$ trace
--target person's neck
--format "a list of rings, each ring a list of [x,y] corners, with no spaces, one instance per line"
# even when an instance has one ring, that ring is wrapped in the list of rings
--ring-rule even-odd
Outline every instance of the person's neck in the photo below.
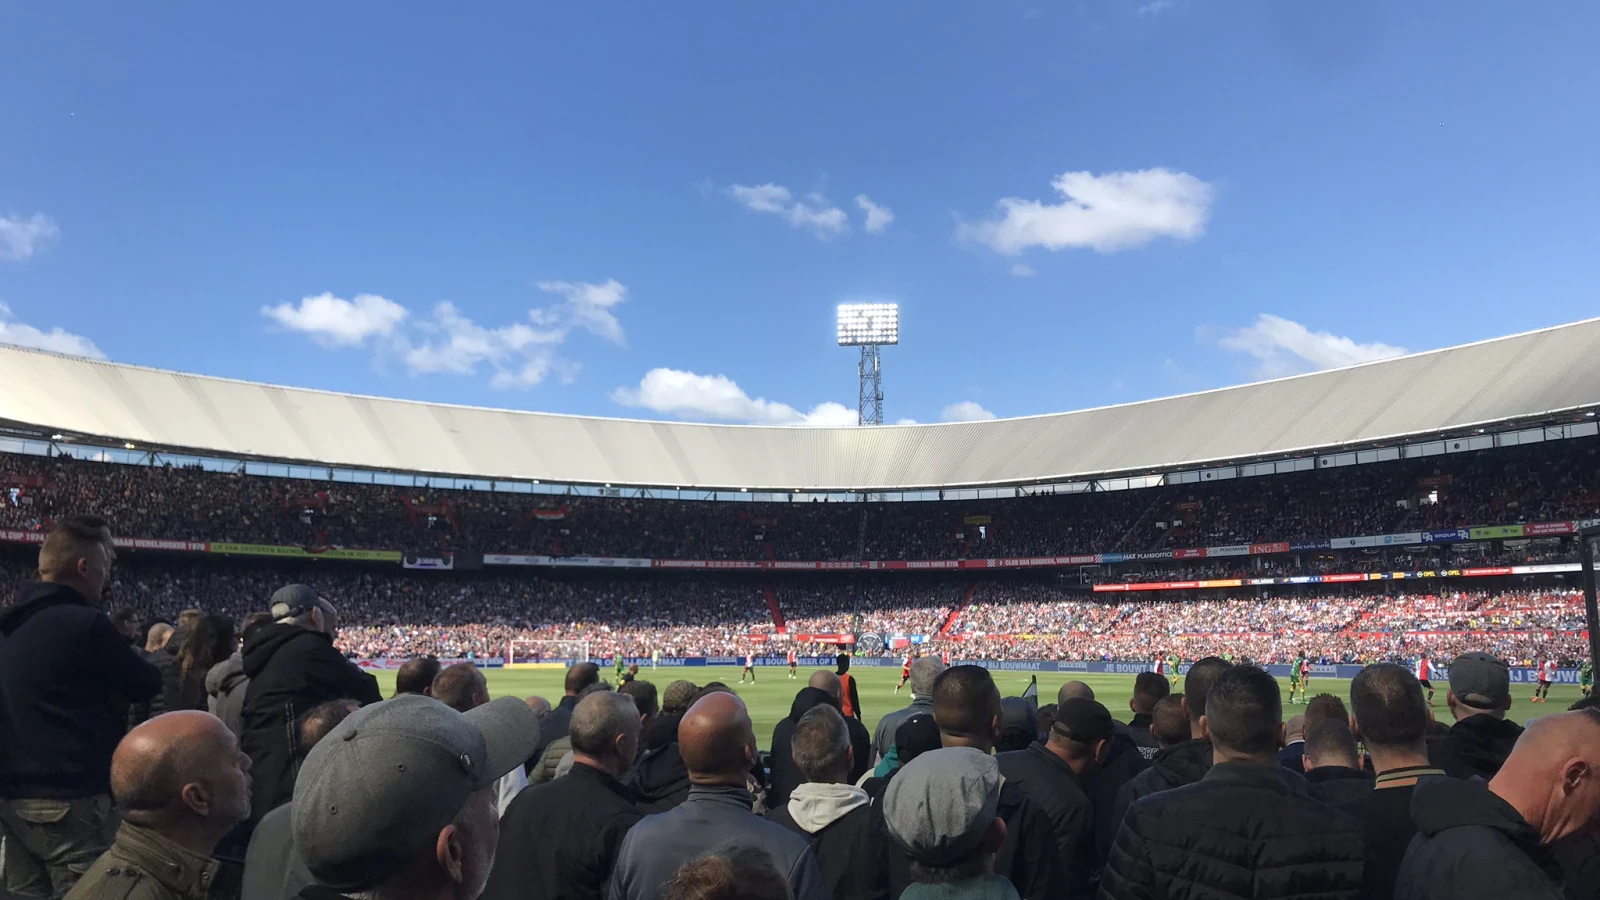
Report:
[[[988,740],[945,734],[941,734],[942,748],[969,748],[976,749],[986,754],[991,754],[993,750],[993,742]]]
[[[1198,721],[1191,721],[1190,726],[1190,740],[1197,740],[1206,738],[1206,734],[1202,732]]]
[[[1367,752],[1371,759],[1375,773],[1380,775],[1393,770],[1418,767],[1427,767],[1431,765],[1426,752],[1425,744],[1403,747],[1386,747],[1367,744]]]
[[[1537,783],[1530,783],[1513,772],[1507,772],[1504,768],[1488,784],[1489,790],[1514,808],[1521,817],[1538,833],[1541,845],[1549,845],[1585,827],[1588,819],[1584,816],[1576,816],[1570,811],[1565,815],[1554,814],[1546,802],[1549,792]]]
[[[210,820],[189,817],[168,819],[158,818],[126,817],[130,823],[145,828],[182,847],[201,856],[210,856],[221,839],[232,827],[233,823],[228,823],[227,827],[219,828],[219,823]]]
[[[620,777],[622,773],[626,771],[627,767],[621,765],[621,760],[615,756],[592,756],[588,754],[574,752],[573,761],[575,765],[584,765],[606,773],[614,778]]]
[[[705,787],[730,787],[745,788],[747,784],[747,778],[745,773],[698,773],[691,771],[688,776],[692,786]]]
[[[1261,754],[1254,754],[1235,752],[1213,743],[1212,748],[1214,765],[1229,763],[1234,763],[1269,766],[1277,766],[1278,764],[1275,751]]]
[[[78,578],[61,578],[54,576],[46,575],[40,578],[41,582],[60,586],[72,589],[91,605],[99,606],[100,598],[93,593],[86,582]]]

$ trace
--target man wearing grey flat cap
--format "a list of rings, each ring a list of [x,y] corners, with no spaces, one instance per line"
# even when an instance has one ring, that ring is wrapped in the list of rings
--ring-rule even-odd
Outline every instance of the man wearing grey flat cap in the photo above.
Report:
[[[1486,780],[1494,777],[1523,732],[1523,727],[1505,718],[1511,704],[1509,669],[1506,663],[1488,653],[1470,652],[1460,656],[1450,665],[1447,704],[1457,722],[1442,739],[1429,746],[1429,760],[1435,767],[1456,778],[1480,777]]]
[[[300,891],[301,900],[339,900],[342,896],[359,895],[366,900],[477,900],[492,869],[498,835],[495,787],[499,779],[528,758],[538,740],[537,717],[520,699],[502,697],[462,714],[431,698],[411,695],[367,706],[340,722],[307,756],[296,784],[291,822],[294,843],[316,883]]]
[[[1005,839],[1006,827],[998,812],[1002,780],[998,764],[992,756],[970,747],[951,747],[923,753],[901,768],[890,782],[881,804],[885,833],[909,856],[911,882],[900,896],[901,900],[1018,900],[1018,893],[1009,879],[995,874],[995,856]]]

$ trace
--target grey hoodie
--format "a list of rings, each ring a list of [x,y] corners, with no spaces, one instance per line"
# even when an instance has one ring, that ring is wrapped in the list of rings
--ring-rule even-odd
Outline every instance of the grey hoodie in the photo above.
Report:
[[[205,681],[209,711],[223,721],[236,736],[241,734],[241,721],[242,709],[249,678],[244,672],[242,654],[236,651],[227,659],[214,665],[208,672]]]
[[[796,825],[807,834],[814,834],[855,809],[867,806],[871,800],[865,791],[852,785],[812,783],[808,782],[798,786],[792,791],[787,807],[790,816]]]

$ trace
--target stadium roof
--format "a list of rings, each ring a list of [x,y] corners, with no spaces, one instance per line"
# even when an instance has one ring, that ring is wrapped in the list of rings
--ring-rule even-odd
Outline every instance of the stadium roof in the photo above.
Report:
[[[1448,434],[1509,422],[1535,423],[1600,405],[1600,318],[1499,339],[1266,382],[1083,411],[968,423],[858,428],[819,428],[690,424],[507,411],[341,394],[192,375],[0,346],[0,421],[40,434],[133,443],[149,449],[436,475],[623,486],[773,490],[893,490],[1023,484],[1189,468]]]

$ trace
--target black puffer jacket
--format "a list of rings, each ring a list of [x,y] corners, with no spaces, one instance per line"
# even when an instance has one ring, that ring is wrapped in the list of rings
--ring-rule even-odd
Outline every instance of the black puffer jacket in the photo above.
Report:
[[[1357,900],[1361,891],[1365,849],[1358,822],[1294,789],[1276,764],[1224,763],[1212,767],[1198,783],[1147,796],[1133,804],[1119,830],[1101,882],[1101,900],[1210,900],[1315,898],[1319,900]]]
[[[999,754],[996,759],[999,769],[1008,784],[1015,784],[1041,809],[1050,821],[1061,858],[1066,886],[1063,896],[1069,900],[1092,897],[1094,880],[1101,862],[1094,836],[1094,808],[1081,786],[1079,778],[1063,759],[1050,750],[1046,744],[1036,742],[1027,749]]]
[[[1151,767],[1152,763],[1134,739],[1134,733],[1130,727],[1116,721],[1108,745],[1107,756],[1101,768],[1083,779],[1081,788],[1092,804],[1097,863],[1103,864],[1120,820],[1117,815],[1124,810],[1119,804],[1123,789],[1142,773]]]
[[[1372,792],[1375,780],[1372,773],[1340,766],[1321,766],[1307,771],[1304,776],[1311,797],[1353,815],[1357,815],[1356,811]]]
[[[680,752],[679,744],[674,741],[641,754],[623,782],[636,793],[639,812],[645,815],[664,812],[677,806],[687,799],[691,786],[688,771]]]
[[[1151,765],[1123,786],[1118,793],[1109,822],[1109,833],[1114,836],[1128,809],[1136,800],[1151,794],[1195,783],[1201,780],[1212,766],[1212,748],[1208,739],[1191,739],[1158,753]]]
[[[1489,780],[1497,773],[1523,731],[1522,727],[1514,722],[1484,714],[1477,714],[1458,721],[1443,737],[1428,746],[1429,759],[1432,764],[1454,778],[1462,779],[1474,776]]]
[[[1407,851],[1394,889],[1395,900],[1465,900],[1511,898],[1518,900],[1563,900],[1562,870],[1555,856],[1540,843],[1539,835],[1515,809],[1477,780],[1442,779],[1416,787],[1411,801],[1411,816],[1419,831]]]

